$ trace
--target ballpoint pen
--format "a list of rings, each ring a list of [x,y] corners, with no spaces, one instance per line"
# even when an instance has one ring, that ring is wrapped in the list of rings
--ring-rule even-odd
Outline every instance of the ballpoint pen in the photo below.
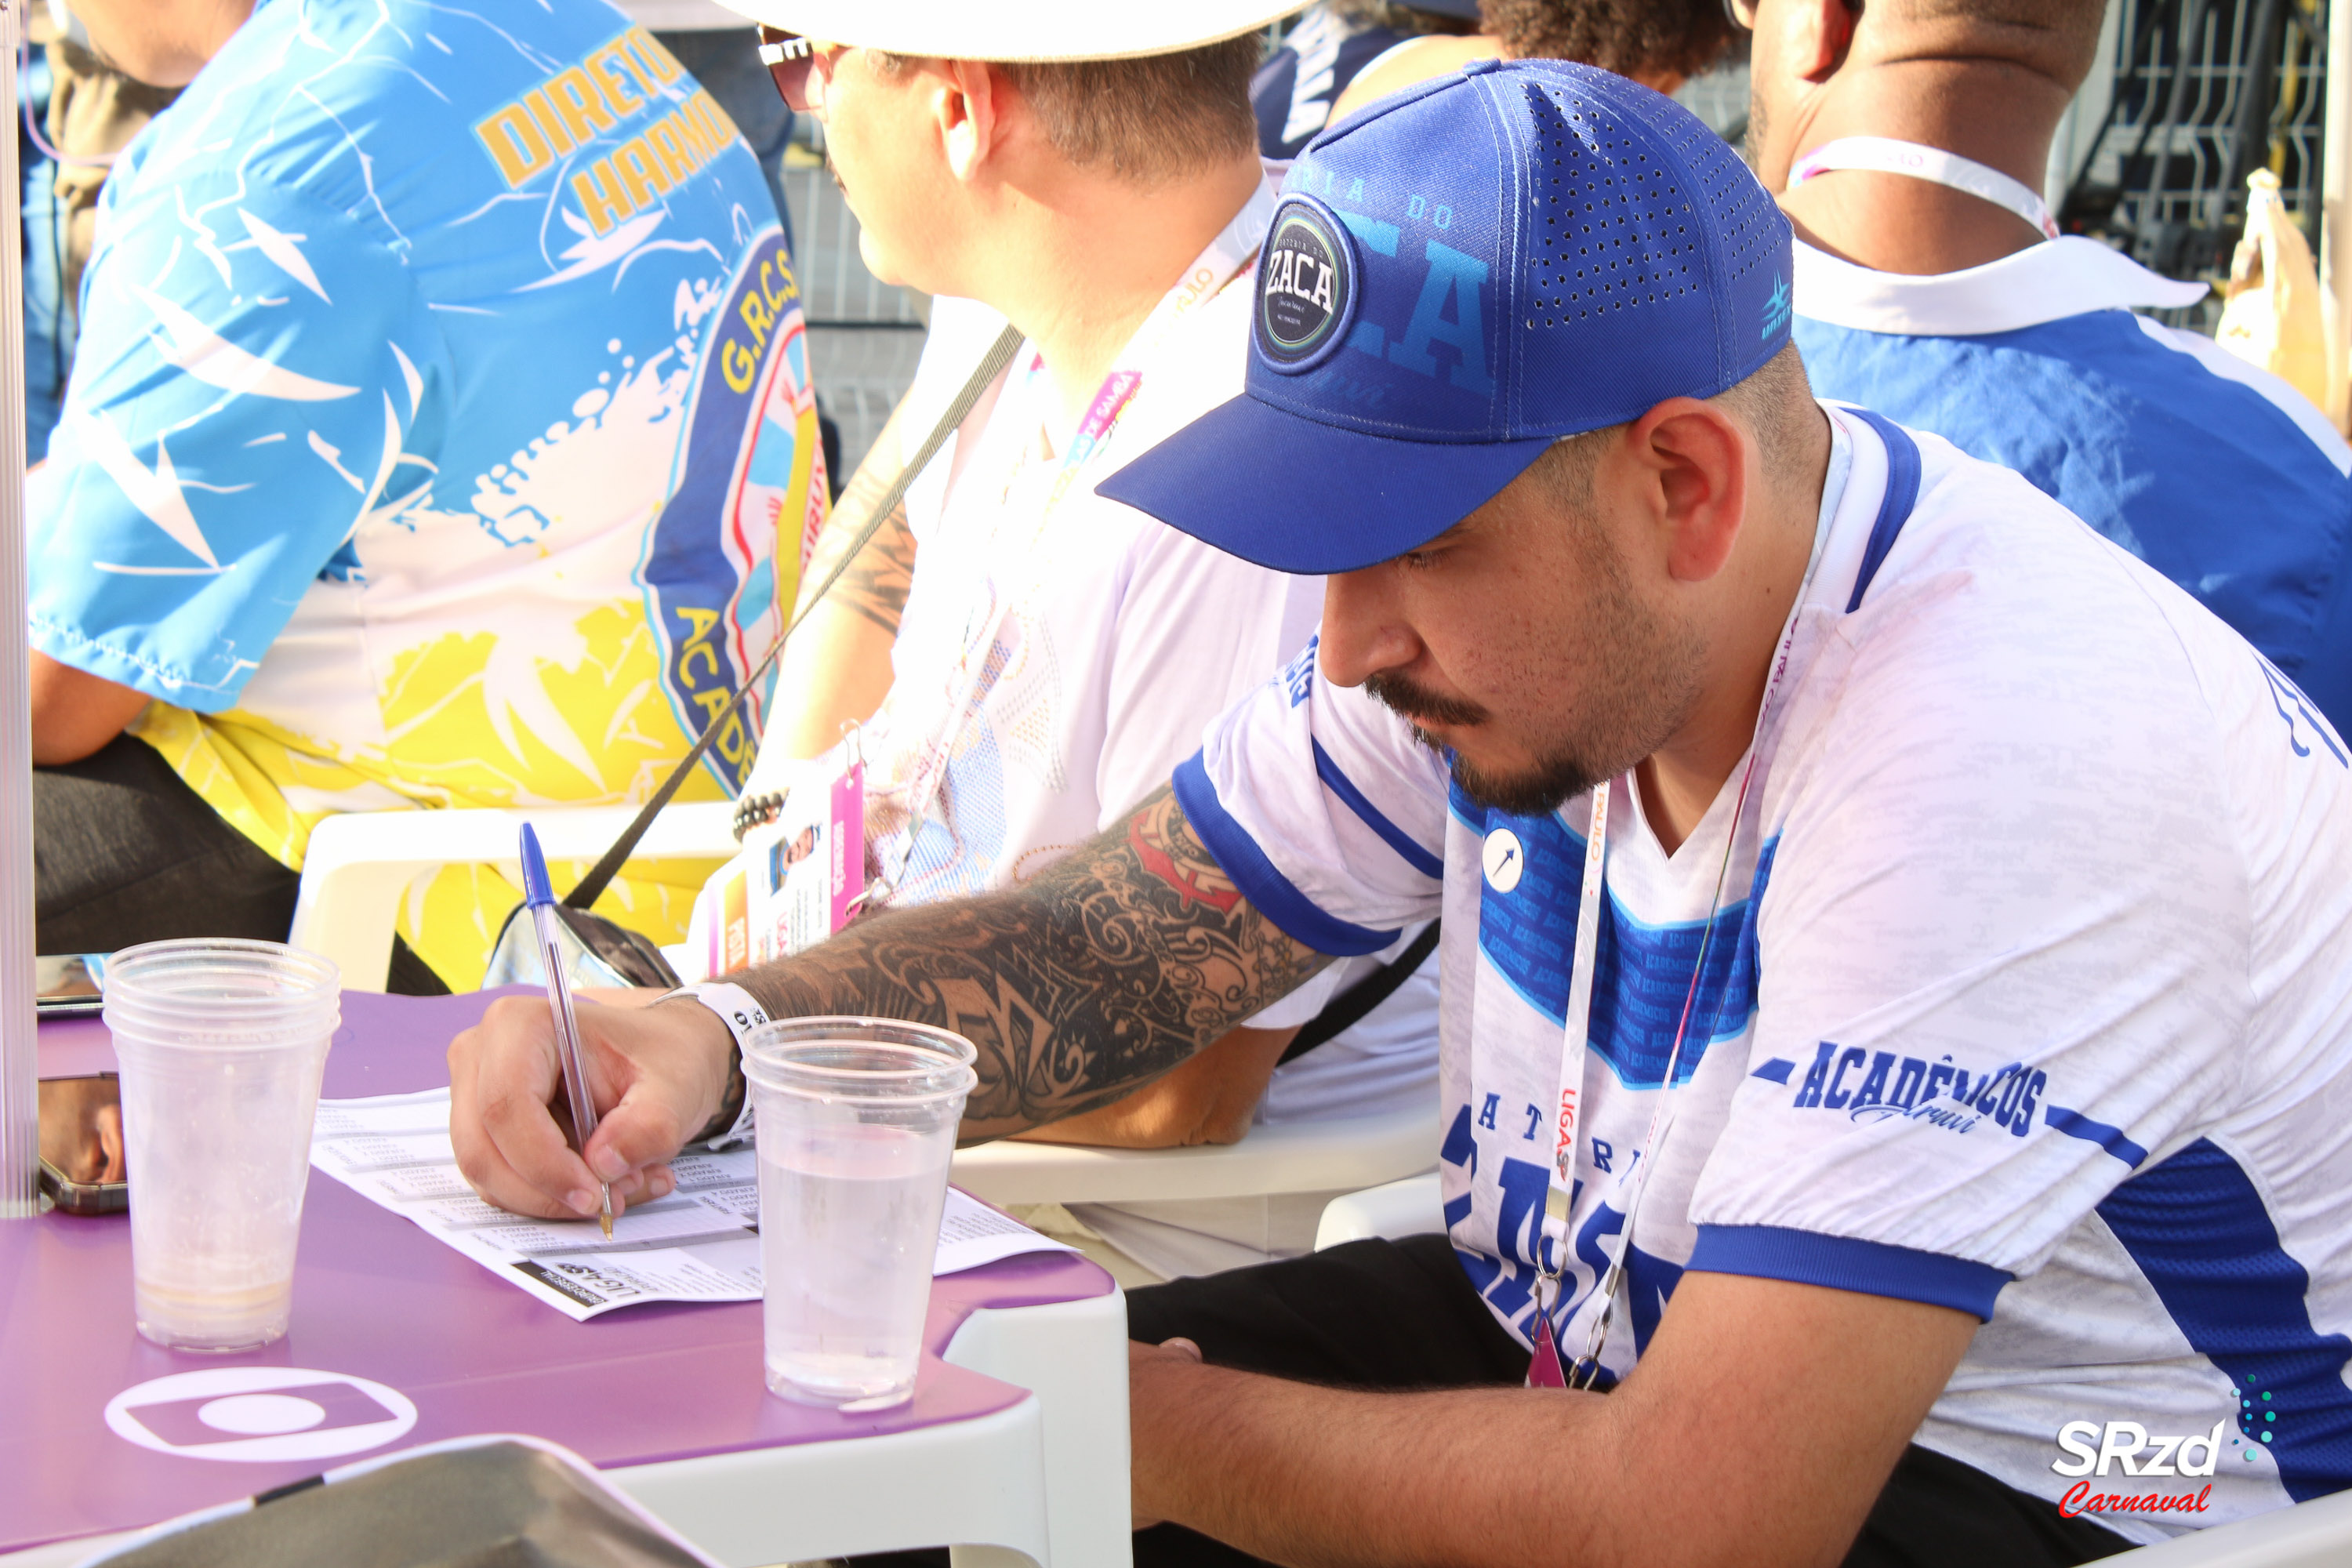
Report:
[[[572,999],[565,977],[565,963],[559,937],[560,921],[541,849],[532,827],[527,823],[520,829],[520,850],[526,901],[533,919],[541,952],[549,1003],[570,1103],[577,1146],[583,1156],[597,1124]],[[602,1229],[607,1238],[614,1234],[614,1217],[610,1184],[600,1181]]]

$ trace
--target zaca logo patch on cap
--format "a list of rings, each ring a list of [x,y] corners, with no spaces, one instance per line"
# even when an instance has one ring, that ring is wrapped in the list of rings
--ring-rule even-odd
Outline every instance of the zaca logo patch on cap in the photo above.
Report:
[[[1308,369],[1341,341],[1356,296],[1356,258],[1343,226],[1320,204],[1293,196],[1277,208],[1261,265],[1255,332],[1258,352],[1272,368],[1290,374]]]

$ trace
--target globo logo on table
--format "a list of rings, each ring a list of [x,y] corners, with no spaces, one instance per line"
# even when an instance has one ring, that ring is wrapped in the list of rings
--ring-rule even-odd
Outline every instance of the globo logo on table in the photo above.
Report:
[[[417,1423],[416,1406],[399,1392],[378,1383],[337,1373],[278,1366],[235,1366],[173,1374],[135,1385],[115,1395],[104,1410],[106,1424],[119,1437],[153,1451],[223,1462],[281,1463],[338,1458],[381,1447],[404,1436]]]

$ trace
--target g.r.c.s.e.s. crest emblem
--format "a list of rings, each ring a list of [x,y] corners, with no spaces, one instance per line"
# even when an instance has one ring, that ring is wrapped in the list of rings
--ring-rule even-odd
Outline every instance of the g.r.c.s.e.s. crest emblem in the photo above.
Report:
[[[1291,196],[1276,207],[1259,271],[1255,334],[1258,353],[1273,369],[1292,374],[1310,368],[1344,338],[1357,288],[1357,264],[1350,239],[1336,216],[1319,203]]]

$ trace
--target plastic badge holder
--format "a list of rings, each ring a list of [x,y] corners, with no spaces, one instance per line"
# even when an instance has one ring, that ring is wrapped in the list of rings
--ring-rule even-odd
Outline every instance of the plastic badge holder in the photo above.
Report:
[[[788,794],[778,816],[744,833],[741,851],[708,882],[700,897],[709,906],[698,921],[710,933],[707,973],[717,975],[798,952],[845,928],[855,918],[865,893],[865,766],[852,750],[847,764],[824,788],[804,784]]]

